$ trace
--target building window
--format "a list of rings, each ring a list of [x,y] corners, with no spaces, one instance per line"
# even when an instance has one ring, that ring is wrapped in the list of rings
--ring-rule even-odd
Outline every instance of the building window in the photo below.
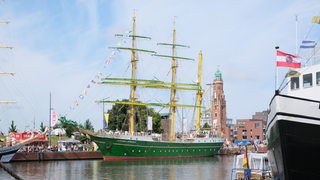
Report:
[[[242,134],[245,135],[247,134],[247,130],[242,130]]]
[[[303,75],[303,87],[305,88],[312,87],[312,74],[311,73]]]
[[[292,77],[291,80],[291,89],[294,90],[295,89],[299,89],[299,77]]]
[[[242,136],[242,139],[247,139],[247,136]]]
[[[260,126],[260,124],[259,123],[255,123],[255,128],[259,128]]]
[[[320,85],[320,72],[317,72],[316,75],[316,85]]]

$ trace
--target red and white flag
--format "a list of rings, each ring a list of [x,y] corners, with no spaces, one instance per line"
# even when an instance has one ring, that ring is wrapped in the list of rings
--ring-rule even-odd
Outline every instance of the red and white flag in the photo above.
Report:
[[[51,127],[53,127],[57,122],[57,115],[55,110],[53,109],[51,109]]]
[[[276,66],[279,67],[286,67],[297,68],[301,68],[301,64],[302,63],[294,61],[298,58],[298,56],[282,52],[282,51],[277,50],[276,53],[277,51],[277,57]]]

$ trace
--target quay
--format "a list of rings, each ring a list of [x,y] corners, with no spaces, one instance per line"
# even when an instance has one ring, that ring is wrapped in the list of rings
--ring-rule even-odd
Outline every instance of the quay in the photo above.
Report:
[[[102,153],[99,151],[69,151],[65,152],[17,152],[13,157],[10,162],[32,161],[44,161],[63,160],[86,160],[103,159]]]

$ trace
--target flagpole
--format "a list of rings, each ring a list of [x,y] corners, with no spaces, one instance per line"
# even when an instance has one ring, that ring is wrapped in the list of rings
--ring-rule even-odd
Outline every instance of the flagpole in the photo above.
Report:
[[[49,146],[47,147],[51,148],[51,93],[50,91],[49,100],[49,123],[48,125],[49,129]]]
[[[275,72],[275,90],[277,90],[278,84],[278,68],[276,64],[275,69],[276,67]],[[275,48],[276,52],[279,48],[279,46],[276,46]],[[277,60],[276,59],[276,61],[277,61]]]
[[[295,19],[296,23],[294,24],[296,24],[295,29],[296,27],[296,39],[295,37],[296,41],[296,56],[298,53],[298,17],[296,14]]]
[[[314,65],[316,65],[316,44],[314,47]]]

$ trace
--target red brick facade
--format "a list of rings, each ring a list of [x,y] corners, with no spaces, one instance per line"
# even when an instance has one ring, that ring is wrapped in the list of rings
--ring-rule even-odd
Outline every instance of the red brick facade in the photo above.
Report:
[[[236,130],[237,128],[236,139],[239,140],[245,140],[243,139],[250,140],[258,140],[262,141],[265,139],[263,130],[266,124],[266,121],[262,120],[243,119],[238,119],[236,123]]]
[[[213,82],[213,86],[212,103],[211,114],[213,122],[213,125],[219,135],[224,135],[225,139],[229,139],[230,141],[230,131],[228,127],[227,129],[226,122],[227,119],[226,114],[226,102],[223,87],[223,82],[221,73],[218,68],[215,74],[215,78]]]

